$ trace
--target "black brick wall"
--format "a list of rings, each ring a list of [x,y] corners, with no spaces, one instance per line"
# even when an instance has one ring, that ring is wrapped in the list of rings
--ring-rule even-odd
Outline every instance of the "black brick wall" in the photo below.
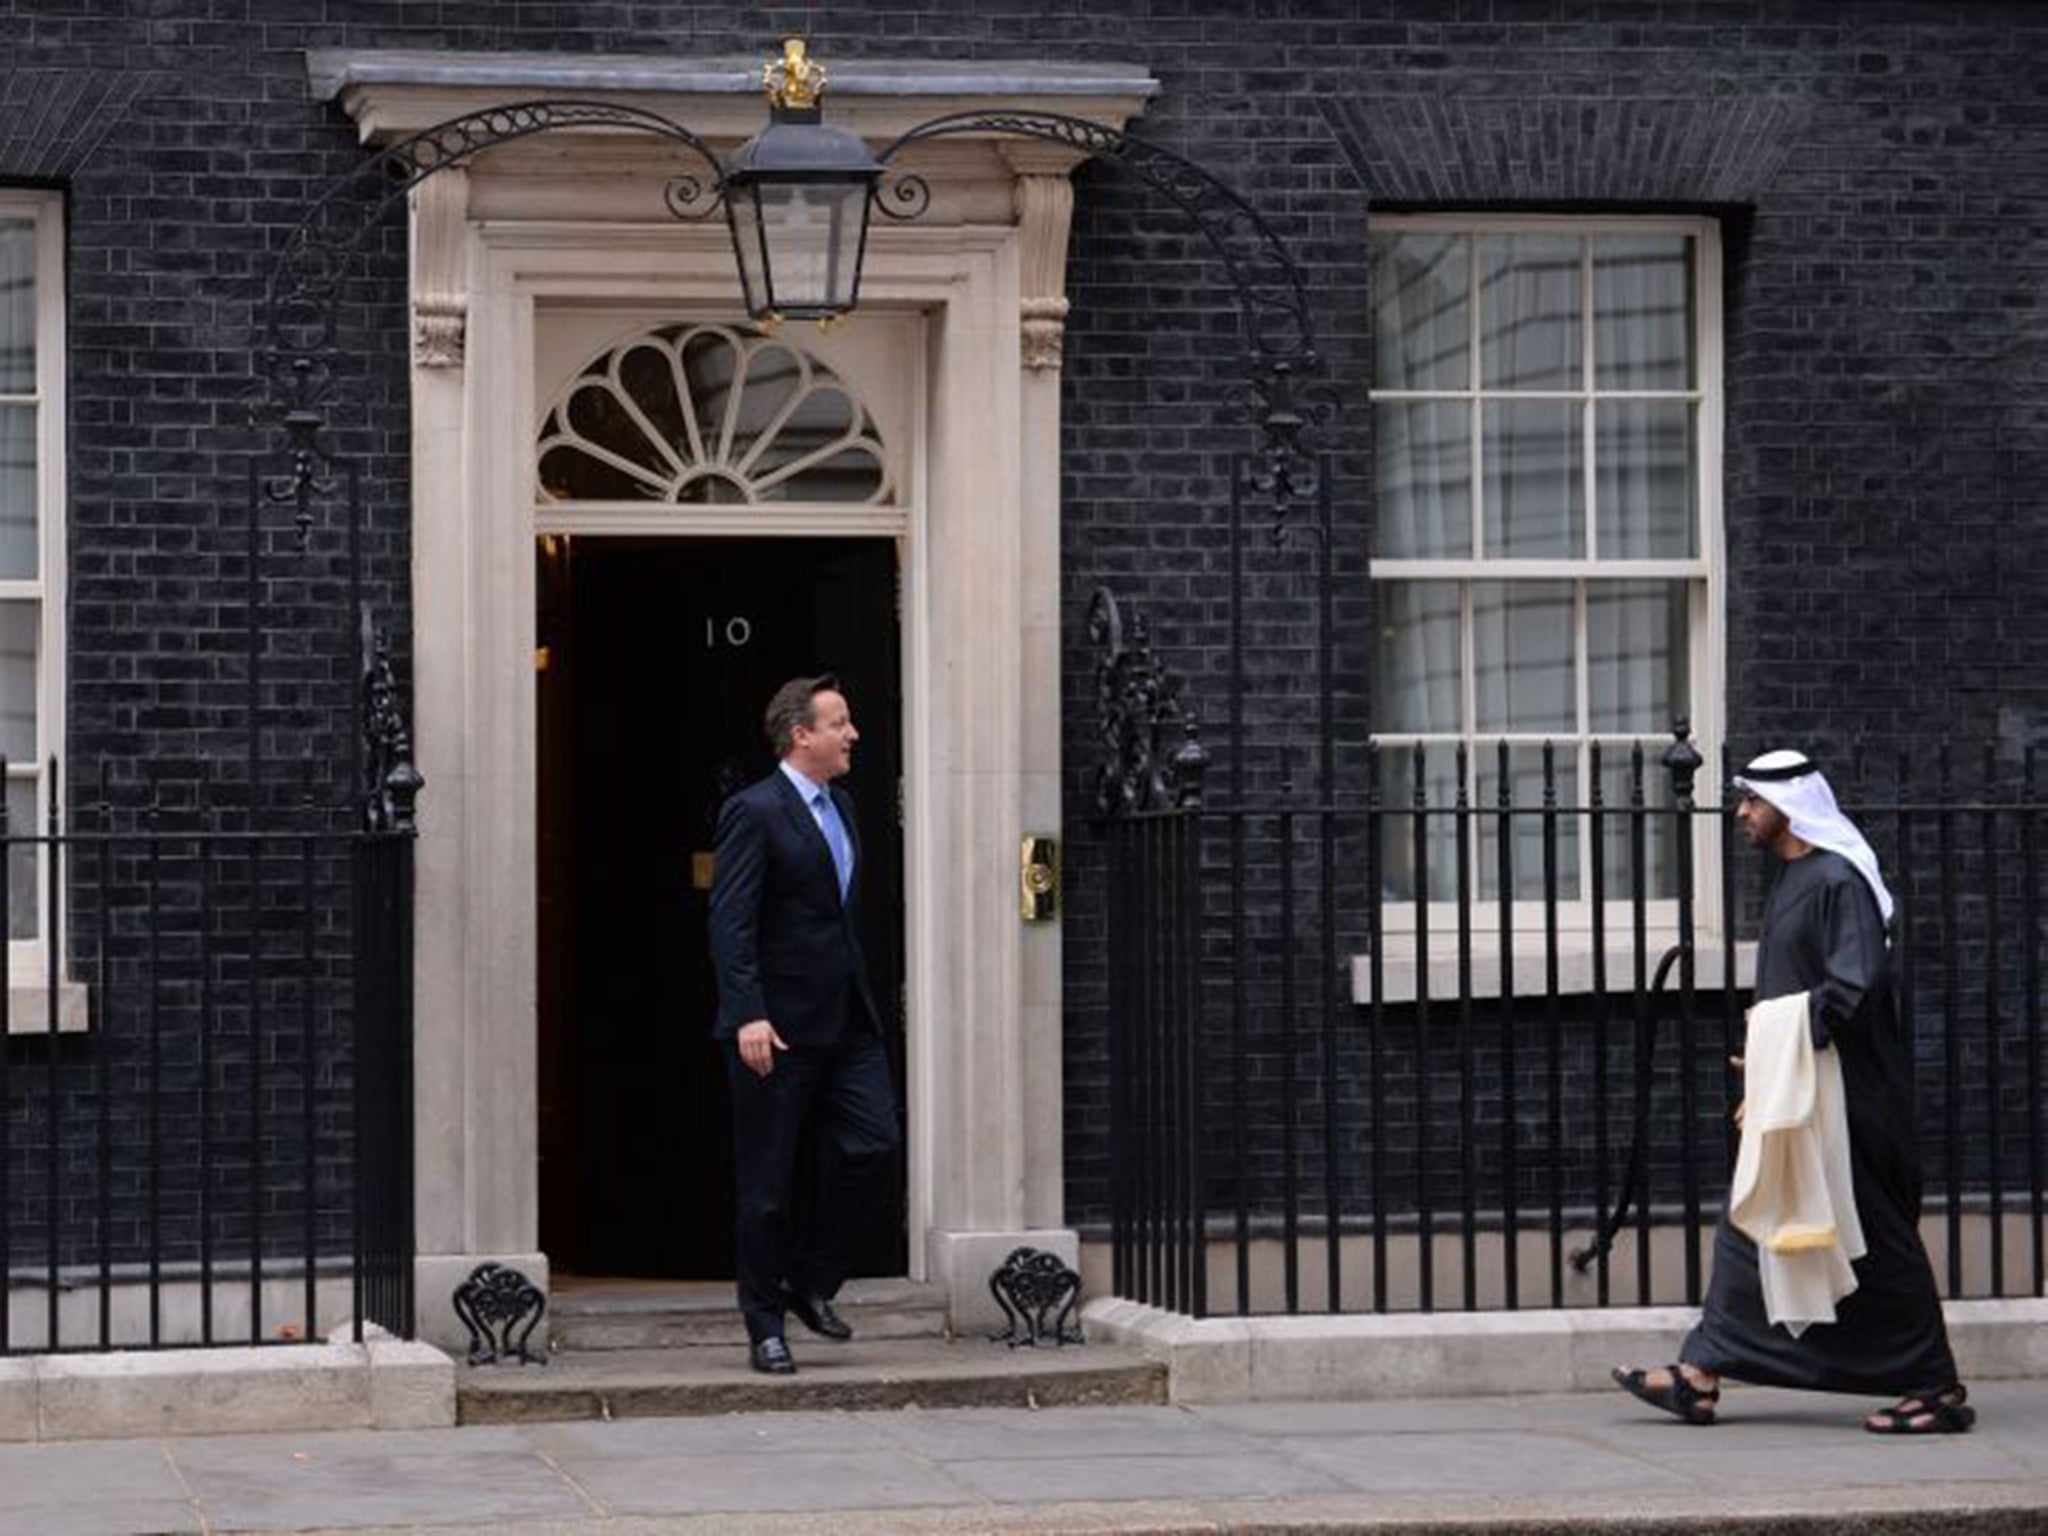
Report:
[[[2037,574],[2048,562],[2048,323],[2048,17],[2036,5],[1446,0],[1339,4],[1172,0],[1093,6],[938,2],[740,7],[598,0],[572,5],[254,0],[0,0],[0,181],[64,187],[71,234],[71,760],[74,779],[140,797],[144,763],[159,764],[173,804],[234,783],[240,721],[240,471],[253,318],[267,259],[316,190],[361,163],[350,123],[307,95],[302,50],[330,46],[755,54],[792,29],[830,57],[1103,57],[1146,63],[1164,88],[1140,129],[1242,190],[1289,243],[1314,289],[1321,346],[1345,410],[1325,435],[1338,496],[1339,738],[1348,775],[1370,724],[1367,663],[1366,233],[1372,208],[1687,209],[1726,220],[1728,708],[1736,750],[1794,738],[1859,772],[1950,736],[2011,755],[2048,735],[2048,631]],[[1080,615],[1098,582],[1142,602],[1226,762],[1226,503],[1235,322],[1222,274],[1168,206],[1111,167],[1080,173],[1065,380],[1065,712],[1068,749],[1067,1066],[1070,1217],[1103,1214],[1106,1112],[1100,843],[1085,823],[1094,694]],[[362,367],[340,440],[365,453],[373,592],[403,625],[406,563],[403,248],[383,239],[349,334]],[[1247,774],[1255,788],[1308,779],[1304,556],[1298,547],[1255,561]],[[340,651],[298,656],[281,631],[269,640],[280,750],[320,724]],[[280,617],[319,600],[316,585],[274,592]],[[331,573],[340,535],[331,520],[315,530],[316,556]]]
[[[1891,786],[1906,755],[1922,775],[1937,744],[1952,740],[1969,764],[1989,744],[2009,771],[2024,748],[2048,735],[2048,630],[2035,594],[2048,525],[2037,488],[2048,443],[2048,92],[2048,16],[2026,6],[1533,5],[1280,8],[1258,26],[1258,48],[1234,59],[1198,45],[1146,54],[1168,91],[1144,131],[1183,132],[1205,164],[1245,186],[1314,265],[1339,383],[1356,421],[1368,381],[1357,348],[1364,274],[1342,254],[1359,246],[1373,206],[1404,210],[1692,211],[1722,220],[1725,263],[1727,717],[1736,754],[1795,740],[1826,760],[1847,796]],[[1213,614],[1166,573],[1201,518],[1149,490],[1135,467],[1122,486],[1091,480],[1091,378],[1120,375],[1089,300],[1098,273],[1123,265],[1105,198],[1078,237],[1069,371],[1068,612],[1101,576],[1152,596],[1156,632],[1213,720],[1222,710]],[[1081,762],[1069,798],[1069,1215],[1085,1222],[1106,1212],[1104,996]],[[1339,160],[1323,192],[1298,84],[1305,84]],[[1089,741],[1083,652],[1069,661],[1069,743]],[[1285,157],[1311,185],[1267,173]],[[1140,378],[1149,368],[1141,349],[1119,346]],[[1346,525],[1367,532],[1369,508]]]

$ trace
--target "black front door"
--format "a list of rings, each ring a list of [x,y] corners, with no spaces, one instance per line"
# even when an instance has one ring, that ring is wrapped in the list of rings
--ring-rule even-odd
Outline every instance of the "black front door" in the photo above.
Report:
[[[898,809],[901,756],[895,545],[883,539],[659,540],[585,537],[543,540],[540,557],[541,1240],[555,1268],[575,1273],[708,1279],[733,1274],[732,1146],[724,1066],[708,1035],[715,998],[705,928],[715,814],[725,794],[774,767],[760,721],[769,695],[789,676],[830,671],[840,676],[862,736],[848,780],[863,836],[867,952],[888,1020],[901,1102],[902,855]],[[905,1262],[900,1206],[856,1272],[901,1273]]]

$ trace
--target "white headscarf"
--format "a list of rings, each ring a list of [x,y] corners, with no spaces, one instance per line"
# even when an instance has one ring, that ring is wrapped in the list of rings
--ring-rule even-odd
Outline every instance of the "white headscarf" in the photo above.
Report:
[[[1855,824],[1841,812],[1828,781],[1802,753],[1779,749],[1752,760],[1733,781],[1737,788],[1766,800],[1787,816],[1793,834],[1808,844],[1840,854],[1852,864],[1871,889],[1887,926],[1894,912],[1894,901],[1882,878],[1875,852]]]

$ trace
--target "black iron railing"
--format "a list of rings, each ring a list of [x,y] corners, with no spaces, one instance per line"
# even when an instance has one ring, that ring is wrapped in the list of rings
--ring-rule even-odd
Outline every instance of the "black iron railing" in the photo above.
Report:
[[[154,807],[119,816],[102,803],[68,815],[53,797],[43,828],[0,827],[0,849],[9,872],[33,870],[41,898],[34,922],[15,924],[13,880],[0,880],[0,929],[35,933],[32,969],[0,959],[0,1354],[321,1340],[340,1326],[359,1341],[368,1323],[408,1337],[413,1329],[410,919],[413,831],[339,828],[308,811],[303,825],[250,830],[187,827]]]
[[[1567,797],[1554,753],[1519,799],[1502,759],[1484,804],[1469,791],[1475,765],[1459,758],[1453,794],[1430,798],[1418,753],[1368,763],[1361,802],[1208,807],[1171,786],[1107,824],[1112,1054],[1112,1231],[1116,1292],[1186,1313],[1463,1309],[1697,1302],[1735,1146],[1736,1072],[1754,929],[1773,865],[1744,846],[1724,806],[1693,803],[1694,755],[1681,732],[1671,749],[1582,764],[1587,794]],[[1992,761],[1966,794],[1943,763],[1927,795],[1893,789],[1846,805],[1876,845],[1899,906],[1892,941],[1901,1012],[1915,1049],[1928,1237],[1937,1275],[1949,1296],[2040,1295],[2045,1281],[2041,976],[2048,959],[2038,849],[2048,830],[2031,759],[2001,776]]]

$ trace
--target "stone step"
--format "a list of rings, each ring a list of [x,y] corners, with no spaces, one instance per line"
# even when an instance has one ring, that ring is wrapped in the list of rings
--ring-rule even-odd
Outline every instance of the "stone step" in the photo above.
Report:
[[[790,1346],[800,1369],[794,1377],[766,1377],[750,1370],[743,1347],[563,1352],[544,1365],[459,1368],[457,1420],[464,1424],[688,1416],[771,1410],[836,1410],[989,1406],[1032,1407],[1166,1403],[1167,1368],[1129,1349],[1112,1345],[1018,1348],[978,1340],[856,1340],[841,1344],[795,1335]]]
[[[557,1278],[549,1312],[551,1348],[558,1353],[710,1347],[744,1348],[747,1337],[730,1282],[597,1281]],[[946,1338],[948,1329],[947,1309],[941,1288],[901,1278],[852,1280],[842,1288],[834,1304],[861,1341]],[[790,1335],[801,1336],[804,1330],[792,1320]]]

